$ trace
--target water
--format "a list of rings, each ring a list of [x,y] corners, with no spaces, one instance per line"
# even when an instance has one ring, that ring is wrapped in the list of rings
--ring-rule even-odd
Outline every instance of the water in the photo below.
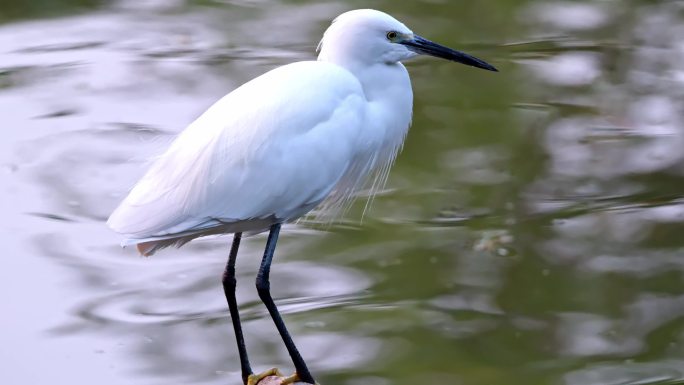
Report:
[[[0,4],[0,109],[4,127],[0,150],[3,263],[1,268],[0,381],[4,384],[82,383],[117,384],[239,384],[239,363],[219,281],[230,238],[201,241],[145,259],[118,247],[119,238],[104,227],[106,217],[144,169],[147,159],[162,150],[174,135],[215,100],[248,79],[281,64],[314,57],[315,45],[330,19],[346,9],[368,6],[389,11],[426,37],[485,58],[501,69],[498,75],[426,58],[410,63],[416,98],[414,125],[387,189],[360,223],[363,201],[354,207],[347,220],[328,229],[307,221],[285,228],[273,269],[273,292],[298,345],[321,384],[543,384],[588,385],[684,383],[684,239],[684,22],[682,2],[594,1],[399,2],[149,1],[11,1]],[[291,368],[285,351],[252,285],[264,239],[259,236],[245,240],[238,264],[238,290],[247,341],[254,368]]]

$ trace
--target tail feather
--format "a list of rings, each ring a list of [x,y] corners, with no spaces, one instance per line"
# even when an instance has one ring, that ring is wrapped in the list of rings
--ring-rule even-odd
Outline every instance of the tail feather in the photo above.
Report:
[[[137,250],[141,256],[149,257],[150,256],[154,254],[159,247],[158,246],[159,241],[150,241],[148,242],[138,243],[136,246]]]
[[[153,237],[145,239],[129,239],[123,243],[129,245],[135,244],[137,249],[141,256],[149,257],[159,250],[169,247],[174,247],[178,248],[191,241],[196,238],[211,235],[240,232],[245,232],[253,234],[268,230],[271,225],[277,221],[273,216],[268,218],[258,219],[228,223],[223,223],[217,226],[180,233],[174,235],[162,236],[157,238]]]
[[[191,235],[175,238],[150,241],[143,242],[136,244],[136,247],[141,256],[149,257],[155,253],[159,250],[172,246],[178,248],[198,237],[204,236],[210,234],[194,234]]]

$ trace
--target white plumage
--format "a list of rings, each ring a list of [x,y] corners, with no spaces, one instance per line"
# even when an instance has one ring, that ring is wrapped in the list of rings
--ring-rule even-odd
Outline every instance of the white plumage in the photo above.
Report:
[[[325,201],[323,206],[330,215],[338,214],[374,172],[373,186],[376,190],[382,186],[410,125],[412,106],[412,91],[407,71],[400,61],[424,53],[488,69],[480,60],[422,39],[391,16],[375,10],[356,10],[340,15],[326,31],[320,45],[318,61],[305,61],[282,66],[250,81],[222,98],[182,132],[169,148],[153,165],[109,218],[108,226],[127,237],[126,244],[137,244],[141,253],[148,255],[163,247],[182,244],[196,237],[210,234],[266,231],[272,224],[294,220]],[[463,56],[447,58],[447,54]]]

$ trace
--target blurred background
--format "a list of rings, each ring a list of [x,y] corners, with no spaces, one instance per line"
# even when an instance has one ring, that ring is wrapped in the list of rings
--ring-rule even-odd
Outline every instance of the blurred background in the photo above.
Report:
[[[150,158],[160,153],[174,136],[218,98],[249,79],[284,63],[315,58],[315,46],[332,18],[346,10],[368,7],[388,12],[425,37],[481,57],[501,69],[497,74],[433,59],[408,62],[415,93],[414,124],[385,190],[361,220],[365,199],[359,201],[344,221],[328,228],[307,219],[284,229],[272,273],[272,291],[302,352],[319,383],[332,385],[499,384],[537,385],[684,384],[684,1],[583,1],[502,0],[475,2],[414,1],[130,0],[3,0],[0,4],[0,191],[2,256],[0,263],[0,384],[240,384],[239,365],[220,280],[231,237],[203,240],[144,259],[118,245],[120,238],[105,227],[104,220],[143,172]],[[238,262],[238,293],[251,360],[256,371],[275,366],[290,372],[289,358],[252,285],[265,238],[257,235],[245,241]]]

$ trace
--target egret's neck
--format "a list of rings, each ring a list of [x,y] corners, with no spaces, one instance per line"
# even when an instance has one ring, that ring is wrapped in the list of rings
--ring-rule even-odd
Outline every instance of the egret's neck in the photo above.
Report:
[[[351,72],[359,81],[363,87],[366,97],[370,101],[377,101],[386,100],[389,102],[399,103],[404,105],[408,102],[409,109],[412,103],[412,97],[410,81],[408,73],[403,65],[399,62],[392,63],[378,62],[369,63],[357,60],[346,55],[336,55],[335,52],[329,52],[324,49],[319,55],[318,60],[333,63]],[[399,100],[403,96],[408,96],[409,100]]]
[[[348,68],[359,80],[369,101],[374,102],[386,103],[393,106],[405,108],[409,110],[412,108],[412,92],[410,80],[407,70],[400,62],[391,64],[377,63],[371,66],[365,66],[361,68]]]
[[[351,72],[359,81],[363,89],[368,102],[365,114],[367,121],[368,127],[372,127],[375,133],[381,133],[378,142],[374,139],[368,141],[376,144],[386,156],[393,156],[400,147],[411,123],[413,102],[413,97],[410,79],[406,68],[399,62],[390,64],[384,63],[377,63],[369,65],[352,61],[332,61],[335,64]],[[318,58],[322,61],[331,61],[325,59]]]

